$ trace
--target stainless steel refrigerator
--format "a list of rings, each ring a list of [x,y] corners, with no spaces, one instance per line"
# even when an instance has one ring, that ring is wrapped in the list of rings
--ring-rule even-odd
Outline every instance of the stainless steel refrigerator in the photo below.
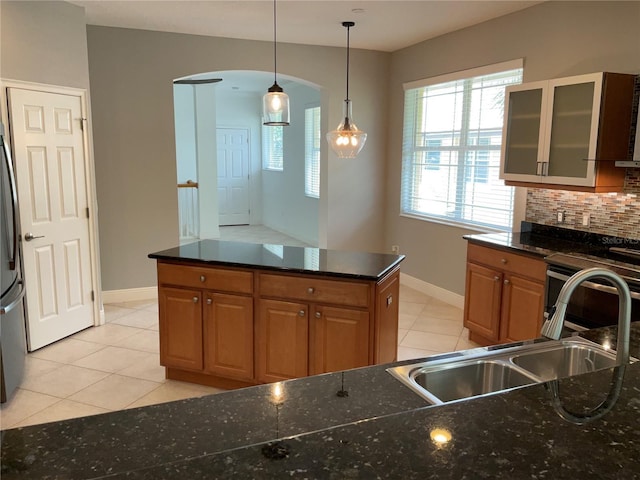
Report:
[[[0,189],[0,352],[0,371],[1,383],[0,402],[7,402],[23,379],[26,354],[25,316],[24,289],[20,251],[19,217],[15,176],[9,147],[5,134],[4,125],[0,122],[0,150],[1,160]]]

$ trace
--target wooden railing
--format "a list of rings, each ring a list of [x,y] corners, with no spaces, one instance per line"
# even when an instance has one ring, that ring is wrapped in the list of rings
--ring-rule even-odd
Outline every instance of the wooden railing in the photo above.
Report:
[[[187,183],[177,183],[178,193],[179,221],[180,235],[180,239],[199,238],[199,222],[198,199],[198,183],[187,179]]]

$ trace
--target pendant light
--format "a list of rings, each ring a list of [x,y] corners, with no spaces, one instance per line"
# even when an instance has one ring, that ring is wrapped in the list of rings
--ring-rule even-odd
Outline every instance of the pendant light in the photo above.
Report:
[[[339,158],[355,158],[364,146],[366,140],[367,134],[358,129],[353,121],[351,101],[349,97],[349,66],[350,40],[349,36],[350,30],[355,24],[354,22],[346,21],[341,24],[347,28],[347,47],[346,92],[343,109],[343,116],[344,120],[339,124],[336,130],[327,133],[326,138],[330,147]]]
[[[277,61],[276,22],[276,0],[273,1],[274,16],[274,84],[269,88],[267,93],[263,98],[263,124],[270,126],[289,126],[289,100],[288,96],[278,84],[276,75],[277,69]]]

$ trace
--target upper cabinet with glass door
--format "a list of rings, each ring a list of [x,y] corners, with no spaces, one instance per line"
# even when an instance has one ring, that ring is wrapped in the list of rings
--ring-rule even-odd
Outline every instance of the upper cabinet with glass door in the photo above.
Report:
[[[575,190],[594,192],[619,191],[624,187],[625,168],[615,167],[615,161],[628,158],[635,75],[596,73],[506,87],[505,114],[500,176],[508,185]]]

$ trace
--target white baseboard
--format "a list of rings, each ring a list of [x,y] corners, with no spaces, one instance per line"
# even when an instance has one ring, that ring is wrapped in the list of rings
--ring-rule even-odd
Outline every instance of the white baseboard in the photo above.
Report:
[[[102,291],[102,298],[103,304],[121,303],[125,302],[145,300],[157,300],[157,287],[147,287],[127,289],[106,291]]]
[[[455,293],[413,277],[401,272],[400,275],[400,283],[420,292],[435,298],[441,301],[462,309],[464,306],[464,296]]]

